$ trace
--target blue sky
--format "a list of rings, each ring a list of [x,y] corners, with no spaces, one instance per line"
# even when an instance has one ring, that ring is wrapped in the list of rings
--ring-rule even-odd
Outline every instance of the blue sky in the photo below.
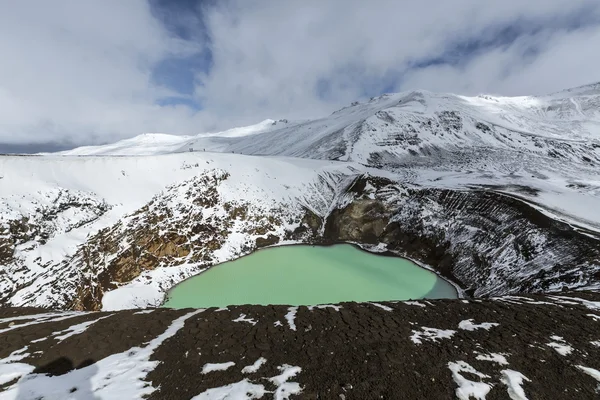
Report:
[[[191,134],[256,123],[267,118],[306,118],[323,116],[354,101],[389,92],[418,89],[473,95],[483,93],[506,95],[543,94],[600,80],[598,69],[600,41],[600,3],[596,0],[452,0],[422,0],[418,2],[343,0],[292,0],[281,2],[269,0],[105,0],[55,1],[27,0],[0,3],[0,143],[68,142],[77,144],[107,142],[147,132]]]
[[[167,86],[183,96],[179,97],[175,96],[162,99],[158,102],[165,105],[183,104],[196,109],[202,108],[200,102],[193,98],[195,74],[200,71],[206,73],[210,71],[212,61],[210,49],[204,48],[203,50],[186,57],[173,57],[163,60],[157,64],[152,73],[152,79],[157,84]],[[194,0],[182,0],[178,1],[166,0],[153,0],[149,2],[153,14],[171,34],[183,40],[190,41],[207,42],[209,38],[203,25],[202,12],[203,7],[210,6],[211,2]]]

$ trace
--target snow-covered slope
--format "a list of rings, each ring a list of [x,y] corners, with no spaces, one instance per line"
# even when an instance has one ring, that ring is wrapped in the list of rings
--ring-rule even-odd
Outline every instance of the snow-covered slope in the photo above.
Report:
[[[213,133],[204,133],[193,136],[182,136],[160,133],[149,133],[143,134],[127,139],[110,144],[95,146],[86,146],[61,152],[54,153],[60,155],[155,155],[184,152],[190,150],[199,139],[212,137],[227,138],[237,138],[256,134],[274,129],[278,124],[281,125],[288,122],[284,120],[276,121],[268,119],[257,124],[244,127],[234,128],[224,131]]]

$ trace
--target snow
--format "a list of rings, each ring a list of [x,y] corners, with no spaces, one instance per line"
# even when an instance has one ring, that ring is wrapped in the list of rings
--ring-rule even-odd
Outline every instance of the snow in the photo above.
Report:
[[[90,326],[103,319],[110,317],[112,315],[107,315],[93,320],[70,326],[70,327],[62,331],[55,332],[50,335],[54,337],[56,341],[60,342],[72,336],[77,335],[82,333]]]
[[[228,369],[235,365],[235,362],[227,362],[223,363],[208,363],[203,366],[202,370],[202,374],[207,374],[211,372],[218,371],[223,371]]]
[[[600,302],[591,301],[584,299],[575,297],[565,296],[549,296],[549,297],[565,304],[580,304],[591,310],[600,310]]]
[[[36,367],[26,364],[22,363],[8,363],[10,364],[0,362],[0,385],[4,385],[24,375],[31,373]],[[5,398],[3,394],[0,393],[0,399]]]
[[[586,315],[592,318],[592,319],[596,321],[600,321],[600,315],[592,314],[588,314]]]
[[[546,345],[554,349],[559,354],[562,356],[566,356],[573,352],[573,348],[565,342],[563,338],[559,336],[551,336],[550,338],[555,341],[547,343]]]
[[[246,318],[246,314],[239,314],[241,315],[237,318],[232,321],[235,322],[243,322],[248,323],[252,325],[256,325],[258,321],[254,319],[250,318]]]
[[[35,367],[30,365],[17,362],[29,356],[30,354],[26,352],[28,348],[27,346],[12,352],[9,356],[3,359],[0,359],[0,386],[29,373],[35,369]],[[0,392],[0,398],[3,396]]]
[[[56,322],[80,316],[85,314],[81,312],[65,312],[63,313],[54,313],[31,315],[19,317],[9,318],[0,321],[0,322],[6,322],[20,320],[28,320],[33,319],[31,321],[19,324],[10,325],[6,328],[0,329],[0,333],[4,333],[9,331],[23,327],[49,322]]]
[[[476,357],[477,360],[494,362],[500,365],[507,365],[509,364],[504,354],[492,353],[488,353],[490,354],[478,354]]]
[[[191,400],[233,400],[260,399],[267,393],[263,385],[251,383],[248,379],[244,379],[244,380],[231,384],[220,387],[209,389],[202,393],[192,398]]]
[[[600,393],[600,371],[597,370],[592,368],[586,367],[578,364],[577,368],[584,372],[586,374],[590,376],[598,381],[598,384],[596,389],[596,393]]]
[[[288,381],[292,377],[296,376],[297,374],[301,372],[301,368],[296,366],[292,366],[285,364],[277,368],[282,372],[280,375],[273,377],[268,380],[272,381],[275,384],[279,386]]]
[[[135,282],[125,286],[109,291],[104,294],[102,301],[102,311],[116,311],[131,308],[143,308],[152,305],[159,305],[164,294],[156,285],[143,284],[140,282]]]
[[[57,317],[70,316],[84,315],[86,313],[74,312],[66,312],[68,313],[60,312],[51,312],[47,313],[35,314],[19,315],[14,317],[0,318],[0,324],[13,323],[16,321],[21,321],[26,320],[30,322],[40,323]]]
[[[409,305],[411,305],[421,307],[426,307],[426,305],[422,303],[415,301],[405,301],[402,303]]]
[[[452,373],[453,378],[458,387],[455,392],[458,399],[463,400],[468,400],[472,398],[479,400],[485,400],[486,395],[488,394],[492,387],[490,384],[482,382],[478,382],[467,379],[460,373],[463,372],[469,373],[482,378],[490,378],[489,376],[480,372],[464,361],[459,361],[457,362],[449,362],[448,366]]]
[[[313,311],[315,308],[319,309],[323,309],[330,308],[334,309],[334,310],[339,312],[342,307],[343,306],[338,305],[328,304],[323,304],[319,305],[316,305],[308,306],[309,311]]]
[[[81,398],[113,399],[118,398],[141,398],[149,395],[155,391],[154,387],[144,380],[147,374],[154,369],[159,362],[150,360],[154,351],[166,340],[176,334],[184,325],[186,320],[204,311],[197,310],[175,319],[163,333],[150,341],[143,347],[134,347],[122,353],[113,354],[86,367],[73,370],[63,375],[55,376],[50,376],[39,374],[24,374],[33,371],[33,366],[28,371],[24,364],[7,364],[12,367],[16,366],[22,378],[0,395],[0,399],[41,398],[69,399],[74,397]],[[73,388],[77,388],[75,394],[71,393]]]
[[[392,308],[388,306],[383,305],[379,303],[373,302],[369,303],[377,307],[389,312],[393,311],[393,308]]]
[[[508,369],[500,371],[502,375],[501,382],[508,386],[507,392],[511,400],[528,400],[522,387],[524,381],[531,381],[520,372]]]
[[[288,399],[290,395],[296,395],[301,392],[301,388],[299,384],[295,382],[288,382],[288,380],[296,375],[301,372],[301,368],[297,366],[292,366],[285,364],[277,368],[281,371],[281,374],[277,376],[268,379],[273,383],[279,387],[276,389],[274,398],[277,400],[283,400]]]
[[[599,371],[595,369],[579,365],[576,367],[578,368],[588,375],[592,377],[598,381],[600,384],[600,371]]]
[[[287,381],[302,371],[300,367],[285,364],[277,368],[282,372],[278,376],[262,379],[267,379],[277,386],[276,390],[272,392],[266,390],[264,385],[253,383],[248,379],[218,387],[209,389],[202,393],[192,398],[192,400],[236,400],[257,399],[261,398],[268,393],[272,393],[275,400],[284,400],[289,399],[289,396],[300,394],[302,389],[298,383]]]
[[[251,365],[244,367],[241,372],[244,373],[255,373],[259,370],[261,366],[265,364],[267,360],[265,358],[261,357],[258,359]]]
[[[295,318],[296,314],[298,310],[298,307],[290,307],[288,308],[288,312],[285,316],[286,321],[287,320],[289,328],[294,331],[296,331]]]
[[[98,156],[102,155],[137,156],[159,155],[163,154],[188,152],[190,148],[197,150],[202,150],[202,138],[236,138],[253,135],[258,133],[267,131],[275,127],[274,120],[267,119],[259,123],[248,126],[235,128],[224,131],[212,133],[203,133],[193,136],[184,136],[159,133],[147,133],[143,134],[111,144],[92,146],[86,146],[56,153],[55,154],[70,156]]]
[[[474,331],[480,329],[490,330],[492,327],[499,326],[499,324],[497,323],[492,323],[486,322],[479,324],[477,324],[473,323],[473,319],[467,319],[469,320],[464,320],[459,323],[458,328],[464,330],[470,331]]]
[[[422,344],[422,341],[425,340],[434,342],[440,339],[447,339],[451,338],[457,332],[453,330],[443,330],[434,328],[426,327],[422,327],[420,331],[411,330],[413,334],[411,337],[412,342],[418,345]]]

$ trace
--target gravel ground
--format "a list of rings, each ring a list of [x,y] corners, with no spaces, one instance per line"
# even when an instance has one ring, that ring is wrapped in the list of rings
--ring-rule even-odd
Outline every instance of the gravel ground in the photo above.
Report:
[[[30,309],[0,308],[0,398],[60,398],[60,384],[68,376],[70,388],[64,398],[110,398],[109,388],[119,384],[132,389],[120,398],[144,396],[153,399],[190,399],[196,396],[207,399],[264,398],[343,399],[447,399],[483,395],[488,399],[592,399],[600,396],[600,293],[584,292],[559,296],[515,296],[488,300],[420,300],[416,302],[356,303],[314,307],[262,306],[233,306],[226,309],[188,310],[156,309],[141,313],[137,310],[108,313],[75,313]],[[30,374],[21,376],[15,372],[24,365],[30,367]],[[46,374],[43,387],[30,384],[40,381],[41,374]],[[130,373],[143,364],[138,375]]]

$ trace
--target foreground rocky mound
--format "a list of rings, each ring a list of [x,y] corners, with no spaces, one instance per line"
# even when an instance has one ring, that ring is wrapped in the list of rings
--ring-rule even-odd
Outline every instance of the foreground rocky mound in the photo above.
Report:
[[[326,305],[313,307],[263,306],[232,306],[225,309],[192,310],[149,309],[108,313],[52,312],[38,309],[0,308],[0,398],[36,399],[42,398],[135,398],[142,396],[152,399],[245,399],[262,398],[343,399],[420,398],[443,399],[455,398],[508,399],[592,399],[600,396],[600,293],[582,292],[557,296],[513,296],[484,300],[449,300]]]

